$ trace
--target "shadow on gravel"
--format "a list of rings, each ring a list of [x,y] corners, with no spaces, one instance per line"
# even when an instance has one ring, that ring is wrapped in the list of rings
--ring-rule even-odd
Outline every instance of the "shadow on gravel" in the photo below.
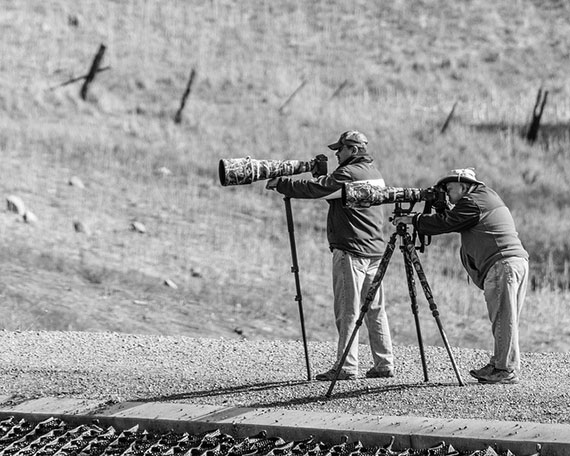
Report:
[[[309,381],[294,381],[273,382],[239,385],[241,386],[224,387],[178,394],[158,396],[144,399],[136,399],[140,402],[155,402],[189,400],[199,398],[226,396],[238,395],[243,394],[247,395],[254,392],[260,393],[267,392],[268,401],[259,400],[247,405],[247,407],[256,408],[281,407],[314,403],[321,403],[326,401],[348,399],[364,396],[392,393],[399,393],[409,390],[428,389],[446,387],[458,387],[457,383],[424,383],[402,384],[384,384],[373,387],[369,381],[366,386],[362,388],[362,382],[342,382],[342,385],[337,384],[337,389],[328,399],[325,395],[330,384],[329,382]],[[287,391],[287,399],[279,400],[279,390]],[[296,397],[291,398],[290,387],[294,388]],[[315,388],[322,389],[322,393],[315,395]],[[349,389],[351,385],[355,385],[355,389]],[[303,395],[305,389],[307,394]]]
[[[251,403],[250,407],[257,408],[280,407],[294,405],[299,405],[311,403],[321,403],[327,401],[349,399],[364,396],[364,397],[372,395],[401,392],[408,390],[435,388],[444,387],[457,387],[457,383],[426,383],[404,384],[397,384],[381,385],[375,388],[368,386],[364,388],[360,388],[344,391],[333,392],[330,398],[325,397],[330,382],[317,382],[323,385],[322,394],[317,396],[313,395],[307,395],[303,397],[298,397],[281,401],[278,400],[274,401]],[[343,389],[349,386],[345,386],[343,381]],[[313,381],[312,385],[316,384]]]
[[[222,396],[235,394],[248,393],[255,391],[266,391],[291,386],[310,384],[311,382],[300,380],[298,381],[293,381],[271,382],[251,384],[227,387],[215,387],[215,389],[203,390],[177,394],[158,396],[138,401],[144,402],[167,401],[211,397]]]

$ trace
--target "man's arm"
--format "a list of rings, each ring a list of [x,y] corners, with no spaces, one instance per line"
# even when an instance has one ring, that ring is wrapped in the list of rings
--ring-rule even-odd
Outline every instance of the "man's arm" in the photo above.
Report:
[[[296,198],[315,199],[332,199],[338,193],[337,198],[340,198],[343,183],[352,181],[351,176],[347,173],[337,170],[331,174],[311,179],[293,179],[284,177],[280,177],[272,179],[267,183],[266,188],[276,190],[280,193],[288,197]]]
[[[461,199],[451,210],[447,210],[441,213],[429,214],[418,214],[413,217],[412,222],[418,233],[429,235],[434,235],[455,232],[460,232],[468,229],[476,225],[480,219],[481,211],[478,205],[468,196]]]

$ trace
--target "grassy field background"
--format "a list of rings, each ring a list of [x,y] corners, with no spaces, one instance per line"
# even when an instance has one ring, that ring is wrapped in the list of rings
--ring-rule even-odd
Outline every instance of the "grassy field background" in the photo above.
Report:
[[[4,197],[16,194],[39,219],[33,224],[6,210],[0,212],[0,327],[9,330],[73,330],[259,339],[300,339],[300,330],[283,200],[260,182],[240,187],[222,187],[217,177],[220,158],[307,159],[328,152],[330,169],[337,163],[325,146],[346,129],[359,129],[369,137],[371,151],[389,186],[426,187],[451,168],[473,166],[481,179],[498,191],[512,209],[523,243],[531,255],[532,281],[521,323],[521,346],[526,351],[566,351],[570,346],[569,242],[570,140],[570,5],[563,1],[501,0],[386,2],[297,1],[153,0],[100,2],[60,0],[50,2],[5,0],[0,22],[2,53],[0,60],[0,188]],[[482,293],[470,284],[458,260],[458,235],[439,236],[421,257],[452,346],[493,348]],[[310,340],[335,340],[331,304],[330,261],[325,232],[326,202],[292,201],[307,333]],[[389,315],[396,344],[416,344],[402,260],[397,252],[385,278]],[[81,82],[54,88],[63,82],[86,73],[100,44],[107,46],[102,64],[112,68],[97,75],[84,102],[79,96]],[[538,88],[549,91],[540,138],[532,145],[521,137],[528,125]],[[439,334],[420,291],[421,316],[426,344],[441,345]],[[192,68],[197,74],[180,124],[173,121]],[[441,128],[455,102],[455,116],[444,135]],[[84,181],[85,189],[68,184],[73,175]],[[130,229],[133,222],[145,224],[145,234]],[[86,233],[74,230],[77,221],[86,226]]]

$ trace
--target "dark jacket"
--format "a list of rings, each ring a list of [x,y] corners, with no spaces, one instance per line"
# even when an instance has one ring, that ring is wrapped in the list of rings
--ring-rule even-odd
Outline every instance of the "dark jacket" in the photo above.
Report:
[[[384,251],[385,243],[383,232],[383,209],[379,206],[372,206],[368,208],[346,208],[342,205],[341,192],[343,183],[362,180],[377,180],[385,185],[381,174],[372,163],[373,159],[367,154],[361,154],[355,156],[335,169],[331,174],[308,180],[295,180],[288,178],[279,178],[276,187],[277,191],[289,197],[298,198],[327,199],[329,206],[327,221],[327,237],[331,249],[339,249],[358,256],[367,257],[381,257]]]
[[[452,209],[439,214],[417,215],[414,219],[414,226],[420,234],[433,235],[454,232],[459,232],[461,236],[461,247],[460,254],[462,263],[475,285],[482,289],[487,272],[495,262],[501,259],[511,257],[519,257],[528,259],[528,254],[519,239],[511,213],[502,200],[491,188],[479,184],[473,191],[462,197]]]

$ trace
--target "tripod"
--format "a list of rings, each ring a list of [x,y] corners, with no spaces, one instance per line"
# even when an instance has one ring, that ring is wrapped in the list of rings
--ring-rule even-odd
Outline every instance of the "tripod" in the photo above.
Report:
[[[411,308],[414,318],[424,377],[424,381],[428,382],[428,375],[419,317],[414,276],[414,268],[416,272],[433,316],[436,322],[460,387],[464,385],[450,348],[448,340],[439,317],[439,313],[416,249],[415,242],[408,231],[406,223],[399,223],[390,238],[379,266],[368,292],[353,331],[343,354],[337,366],[335,375],[325,396],[330,397],[348,353],[369,308],[382,282],[390,260],[395,249],[396,240],[399,236],[401,240],[400,250],[403,254],[409,293],[411,301]],[[410,214],[411,208],[403,209],[400,203],[396,203],[395,217]],[[419,249],[423,251],[423,242]]]

